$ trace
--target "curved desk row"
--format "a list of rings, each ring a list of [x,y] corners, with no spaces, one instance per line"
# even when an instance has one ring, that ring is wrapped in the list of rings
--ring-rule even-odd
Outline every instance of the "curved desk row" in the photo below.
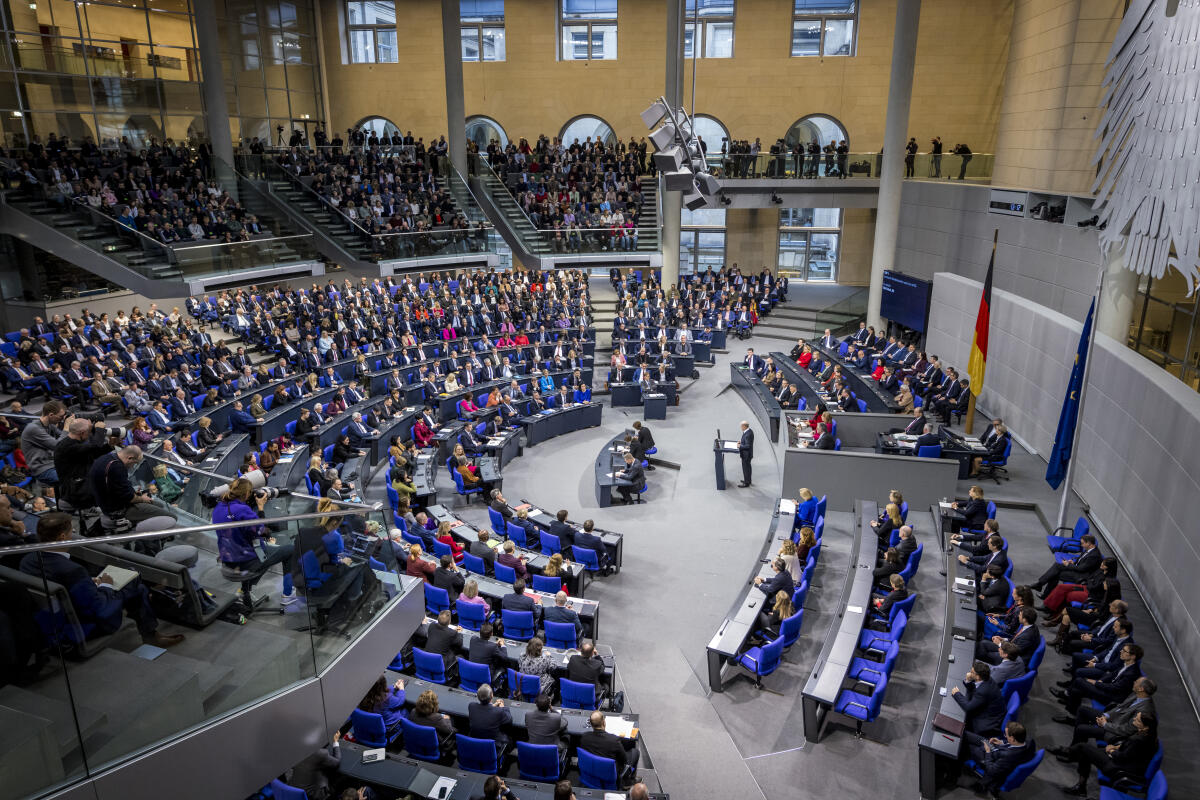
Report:
[[[426,513],[438,524],[446,520],[452,524],[451,533],[466,551],[478,538],[479,528],[463,521],[442,505],[432,505],[426,508]],[[563,581],[567,586],[572,597],[583,597],[584,566],[572,560],[564,559],[563,567],[567,574]],[[532,573],[541,574],[549,560],[549,556],[541,553],[539,549],[533,549],[515,546],[515,555],[524,559],[528,570]],[[494,548],[508,537],[497,537],[493,531],[489,531],[488,546]]]
[[[526,416],[520,419],[526,435],[525,447],[532,447],[551,438],[588,428],[600,426],[602,419],[602,406],[596,401],[543,410],[535,414]]]
[[[785,536],[779,538],[787,538],[791,535],[790,522],[794,514],[781,514],[782,501],[777,503],[765,540],[758,553],[748,579],[716,632],[707,646],[707,665],[709,689],[715,692],[723,692],[723,669],[726,664],[735,661],[757,626],[758,617],[763,609],[766,596],[753,583],[755,577],[769,578],[774,574],[769,562],[779,529],[781,516],[789,523]]]
[[[769,354],[777,367],[789,382],[795,384],[801,395],[806,401],[807,408],[814,408],[818,402],[824,402],[832,410],[836,409],[836,404],[832,403],[819,379],[790,358],[790,356],[780,351],[773,351]],[[793,403],[792,408],[796,407],[798,400]]]
[[[745,365],[736,362],[730,364],[731,385],[748,405],[768,435],[770,443],[778,441],[782,412],[781,406],[756,373]]]
[[[949,544],[950,526],[935,505],[930,511],[933,531],[938,532],[944,566],[947,598],[940,652],[934,686],[919,740],[919,785],[921,796],[933,800],[938,794],[939,766],[945,766],[948,761],[958,762],[963,738],[962,734],[953,734],[934,725],[940,715],[960,723],[964,723],[967,715],[950,694],[955,687],[965,692],[964,676],[974,662],[977,633],[976,613],[977,603],[974,590],[962,588],[958,579],[976,581],[975,573],[957,560]]]
[[[609,558],[609,563],[619,571],[623,560],[623,534],[594,527],[593,533],[599,536],[604,544]],[[548,532],[552,523],[556,520],[556,516],[552,515],[523,499],[522,502],[528,511],[528,518],[540,529]],[[577,531],[582,530],[580,525],[569,520],[565,521]]]
[[[839,355],[836,348],[826,348],[815,342],[809,342],[810,346],[824,358],[842,367],[847,383],[857,398],[864,400],[867,404],[867,411],[878,413],[892,413],[900,409],[893,395],[882,389],[869,373],[865,374],[850,364]]]
[[[848,570],[838,608],[840,612],[832,623],[811,674],[802,691],[803,720],[805,737],[808,742],[817,742],[822,724],[828,711],[832,709],[843,687],[851,663],[855,657],[861,632],[869,615],[878,540],[869,523],[878,515],[877,502],[858,500],[855,509],[856,530],[853,541]]]
[[[437,797],[443,800],[467,800],[483,796],[487,775],[392,754],[372,763],[363,763],[363,751],[370,749],[344,739],[341,744],[340,773],[352,779],[396,790],[402,795],[409,794],[419,798]],[[515,778],[505,778],[505,784],[522,800],[555,800],[554,784],[533,782]],[[572,793],[579,800],[604,800],[611,794],[603,790],[575,786]],[[669,794],[650,793],[651,800],[669,800]],[[453,785],[445,794],[439,795],[436,787]],[[640,775],[647,770],[639,770]]]

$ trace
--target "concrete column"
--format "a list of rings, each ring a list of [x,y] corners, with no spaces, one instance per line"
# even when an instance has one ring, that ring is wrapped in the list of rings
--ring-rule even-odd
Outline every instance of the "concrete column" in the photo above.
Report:
[[[889,86],[884,145],[873,248],[867,315],[868,324],[882,331],[882,319],[879,312],[881,300],[883,271],[892,268],[895,257],[903,177],[904,147],[907,141],[920,8],[920,0],[898,0]]]
[[[683,41],[682,28],[684,13],[684,0],[666,0],[666,82],[664,96],[669,106],[677,109],[682,102],[683,86]],[[667,192],[660,174],[659,183],[659,192],[662,214],[662,284],[668,288],[679,283],[679,258],[682,193],[677,191]]]
[[[461,51],[460,0],[442,0],[442,24],[446,94],[447,130],[448,150],[451,162],[461,175],[466,176],[468,172],[465,126],[465,108]]]
[[[219,34],[214,0],[194,0],[193,6],[196,36],[202,74],[202,91],[207,129],[214,156],[226,165],[233,165],[233,150],[227,103],[227,88],[224,80],[219,47]],[[230,186],[231,181],[223,180],[223,188],[236,193],[236,185]],[[222,177],[222,169],[218,162],[218,178]]]
[[[1106,263],[1096,317],[1097,331],[1106,335],[1123,344],[1127,341],[1133,314],[1139,279],[1138,275],[1124,266],[1125,241],[1119,247],[1111,248]]]

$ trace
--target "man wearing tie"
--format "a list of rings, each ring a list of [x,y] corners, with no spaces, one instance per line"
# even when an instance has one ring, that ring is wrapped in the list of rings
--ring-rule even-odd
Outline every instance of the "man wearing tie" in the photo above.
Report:
[[[739,488],[745,488],[751,486],[754,435],[747,421],[742,421],[740,425],[741,433],[738,443],[738,450],[743,472],[743,481],[738,484]],[[749,352],[753,356],[753,351]]]
[[[755,355],[755,351],[751,348],[747,350],[747,354],[744,360],[744,365],[749,368],[757,374],[761,376],[765,369],[765,365],[762,359]]]

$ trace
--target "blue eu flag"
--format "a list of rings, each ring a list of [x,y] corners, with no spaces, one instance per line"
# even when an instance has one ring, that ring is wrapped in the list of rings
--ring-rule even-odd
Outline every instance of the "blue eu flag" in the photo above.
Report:
[[[1093,299],[1083,328],[1060,416],[1053,446],[1049,458],[1045,479],[1052,488],[1058,489],[1066,475],[1068,465],[1071,458],[1081,393],[1083,389],[1083,382],[1095,301]]]

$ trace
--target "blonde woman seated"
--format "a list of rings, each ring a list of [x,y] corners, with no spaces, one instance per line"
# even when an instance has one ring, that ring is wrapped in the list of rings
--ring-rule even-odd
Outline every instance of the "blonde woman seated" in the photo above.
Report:
[[[795,609],[787,592],[780,590],[775,596],[772,611],[760,613],[758,619],[758,630],[756,634],[761,640],[773,640],[779,636],[782,621],[795,614]]]
[[[480,596],[477,581],[474,579],[468,579],[465,584],[462,592],[457,599],[457,604],[467,603],[482,606],[486,611],[490,609],[489,604],[486,599]]]
[[[796,544],[790,539],[785,539],[783,542],[779,552],[779,557],[783,560],[792,579],[794,585],[799,586],[800,585],[804,564],[798,557]]]
[[[461,388],[457,377],[457,373],[451,371],[446,377],[444,381],[444,393],[451,394],[458,392]]]
[[[900,514],[900,508],[895,502],[889,502],[885,508],[885,513],[882,522],[874,519],[871,523],[882,547],[886,547],[894,530],[898,531],[903,524]]]

